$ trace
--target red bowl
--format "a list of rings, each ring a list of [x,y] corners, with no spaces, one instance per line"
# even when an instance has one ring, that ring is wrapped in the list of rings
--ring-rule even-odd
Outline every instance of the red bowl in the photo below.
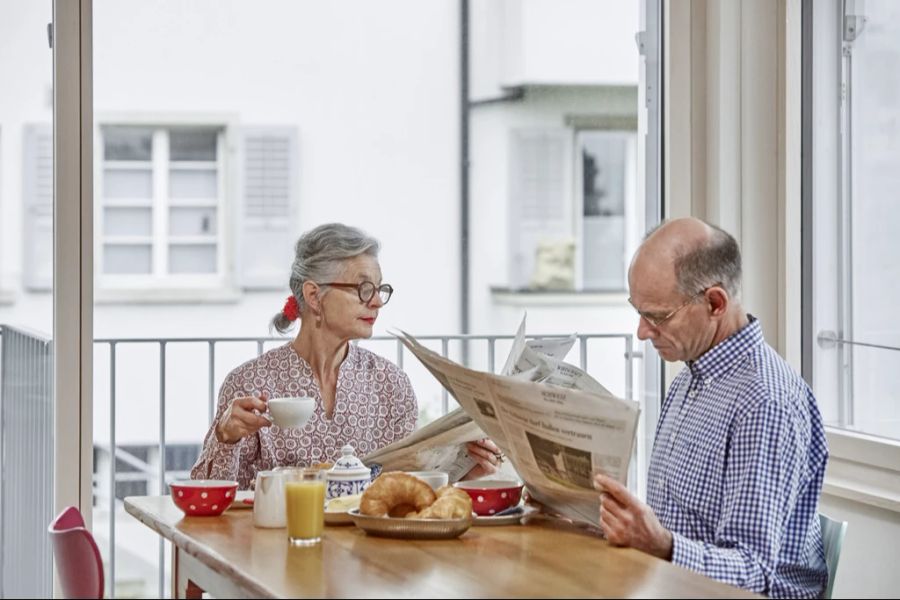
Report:
[[[237,481],[221,480],[184,480],[170,483],[171,494],[174,504],[188,516],[214,516],[219,515],[227,509],[234,501],[238,485]]]
[[[520,502],[523,486],[523,482],[508,480],[473,480],[457,482],[454,485],[468,493],[472,500],[473,511],[480,516],[486,516],[491,515],[516,505]]]

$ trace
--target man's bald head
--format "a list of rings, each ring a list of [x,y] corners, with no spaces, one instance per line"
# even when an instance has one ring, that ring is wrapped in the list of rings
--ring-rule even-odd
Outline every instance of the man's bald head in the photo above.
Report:
[[[652,277],[664,284],[669,281],[683,296],[690,296],[714,285],[721,285],[732,298],[737,298],[740,289],[741,271],[741,256],[736,240],[725,231],[695,218],[682,218],[665,222],[649,232],[633,258],[630,271]]]

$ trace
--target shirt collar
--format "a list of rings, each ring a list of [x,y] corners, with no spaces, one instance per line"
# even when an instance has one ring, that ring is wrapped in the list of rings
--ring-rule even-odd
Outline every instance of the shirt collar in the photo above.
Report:
[[[348,352],[345,358],[342,362],[340,368],[342,371],[345,367],[351,367],[356,365],[359,361],[361,357],[357,345],[351,341],[348,345]],[[283,347],[289,355],[289,359],[293,366],[302,366],[311,370],[306,360],[301,357],[292,346],[292,342],[287,342]]]
[[[728,371],[733,365],[752,349],[762,344],[764,340],[760,323],[754,316],[748,315],[749,320],[748,324],[709,350],[694,361],[689,361],[687,364],[693,376],[712,379],[716,378]]]

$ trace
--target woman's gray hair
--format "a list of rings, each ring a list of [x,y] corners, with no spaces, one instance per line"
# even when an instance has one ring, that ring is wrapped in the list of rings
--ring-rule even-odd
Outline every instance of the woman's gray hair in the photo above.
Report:
[[[303,234],[298,240],[295,246],[295,257],[293,262],[289,284],[292,294],[296,299],[302,315],[306,308],[302,293],[303,285],[306,281],[320,282],[332,282],[340,275],[344,261],[363,255],[377,257],[380,247],[379,241],[357,228],[338,223],[329,223],[317,227]],[[271,324],[278,332],[284,333],[290,328],[292,322],[280,311],[273,318]]]
[[[690,298],[715,285],[721,285],[733,299],[738,299],[742,273],[740,249],[734,237],[717,226],[707,224],[712,230],[709,242],[686,250],[678,255],[674,262],[675,275],[680,292]]]

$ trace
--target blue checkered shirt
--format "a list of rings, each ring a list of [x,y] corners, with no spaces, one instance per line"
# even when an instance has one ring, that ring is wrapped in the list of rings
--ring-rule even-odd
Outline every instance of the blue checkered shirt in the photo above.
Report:
[[[673,562],[721,581],[775,597],[821,597],[828,579],[817,509],[828,453],[821,418],[813,394],[806,384],[764,340],[759,322],[751,316],[750,323],[691,363],[675,379],[663,404],[648,473],[648,502],[663,525],[674,534]]]

